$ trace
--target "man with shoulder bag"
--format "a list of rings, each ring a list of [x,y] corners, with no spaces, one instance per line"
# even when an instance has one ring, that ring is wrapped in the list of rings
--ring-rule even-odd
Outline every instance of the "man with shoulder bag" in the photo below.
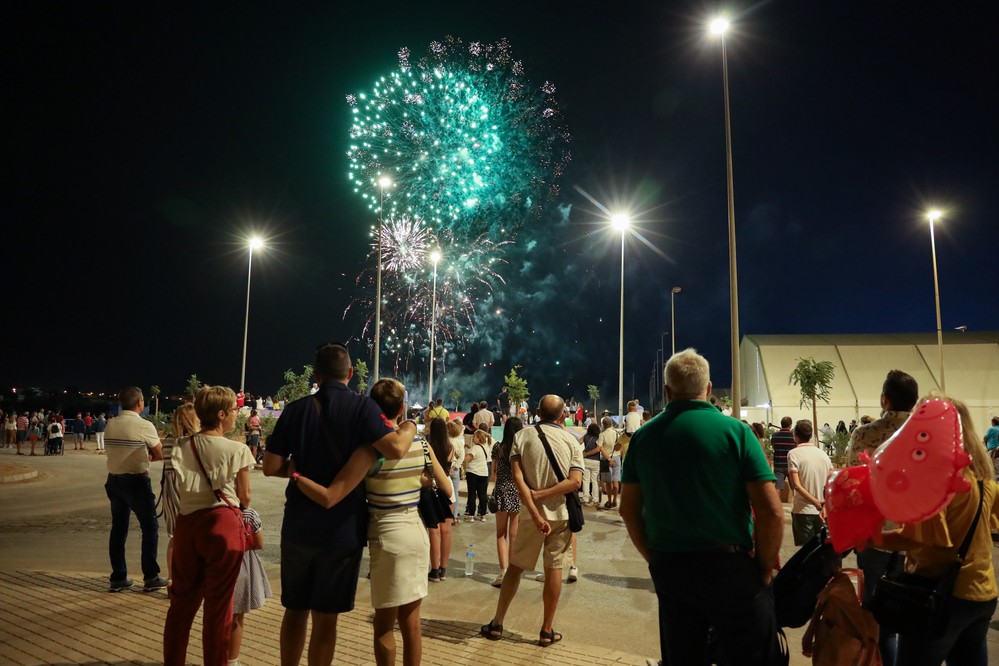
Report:
[[[543,555],[545,573],[544,608],[538,646],[547,647],[561,640],[563,635],[552,627],[561,591],[563,565],[571,545],[573,532],[580,528],[581,512],[577,492],[582,482],[583,466],[582,453],[574,436],[560,425],[565,402],[557,395],[546,395],[539,403],[540,424],[533,428],[526,428],[517,433],[510,455],[512,474],[522,501],[520,527],[503,581],[494,618],[480,628],[480,634],[490,640],[499,640],[503,634],[503,621],[510,604],[517,593],[523,571],[535,568],[539,555]],[[574,501],[575,506],[571,510],[567,505]]]

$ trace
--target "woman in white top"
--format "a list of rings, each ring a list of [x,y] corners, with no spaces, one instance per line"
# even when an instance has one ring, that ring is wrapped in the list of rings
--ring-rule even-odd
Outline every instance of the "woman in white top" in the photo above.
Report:
[[[195,411],[201,423],[201,431],[196,435],[177,441],[172,451],[172,464],[176,478],[179,503],[174,539],[171,596],[164,629],[164,666],[184,666],[191,626],[199,608],[204,600],[203,633],[203,663],[207,666],[226,666],[232,611],[233,593],[249,538],[239,505],[248,506],[250,501],[249,470],[254,462],[245,444],[228,439],[224,435],[233,430],[238,412],[234,391],[225,387],[203,387],[194,399]]]
[[[453,491],[451,498],[452,505],[453,525],[457,525],[459,512],[457,507],[461,469],[461,462],[464,457],[464,451],[465,439],[463,426],[460,420],[453,420],[448,422],[447,428],[448,432],[448,438],[452,448],[452,452],[448,459],[450,466],[450,475]]]
[[[485,522],[487,494],[488,489],[490,452],[494,441],[486,429],[479,429],[474,434],[471,442],[466,445],[464,460],[466,473],[466,482],[468,493],[465,515],[466,521],[473,521],[477,509],[480,522]]]

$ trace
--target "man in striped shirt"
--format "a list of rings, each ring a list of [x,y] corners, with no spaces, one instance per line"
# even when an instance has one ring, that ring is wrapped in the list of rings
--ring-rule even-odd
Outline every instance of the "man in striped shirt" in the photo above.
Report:
[[[141,552],[141,563],[144,580],[144,592],[166,587],[167,581],[159,576],[160,568],[157,562],[158,528],[154,496],[148,471],[150,462],[163,460],[162,444],[153,424],[140,416],[145,406],[142,391],[136,387],[127,387],[117,395],[121,406],[121,414],[107,422],[105,441],[108,475],[105,488],[111,504],[112,524],[109,540],[109,553],[112,569],[108,591],[119,592],[132,587],[135,583],[128,579],[125,547],[131,513],[135,513],[142,531]]]

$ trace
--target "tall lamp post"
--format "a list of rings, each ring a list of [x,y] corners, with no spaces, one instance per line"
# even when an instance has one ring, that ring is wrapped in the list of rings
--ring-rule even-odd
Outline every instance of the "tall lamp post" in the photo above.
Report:
[[[711,21],[709,28],[712,34],[720,37],[722,50],[723,82],[725,114],[728,223],[729,249],[731,341],[732,379],[732,416],[739,420],[741,408],[741,386],[739,348],[738,297],[735,222],[733,165],[727,57],[727,50],[725,37],[730,25],[727,19],[719,17]]]
[[[247,351],[248,331],[250,296],[250,286],[252,271],[252,259],[254,250],[263,249],[264,243],[261,238],[254,236],[249,241],[249,253],[247,287],[246,308],[242,360],[240,386],[240,392],[243,393],[245,389],[245,375]]]
[[[435,344],[436,316],[436,294],[437,266],[442,256],[440,250],[435,250],[430,253],[430,258],[433,264],[432,312],[431,327],[430,355],[429,378],[429,385],[428,408],[433,405],[433,387]]]
[[[382,262],[383,212],[384,191],[392,185],[392,181],[387,177],[383,177],[378,180],[380,193],[378,214],[377,249],[376,297],[374,344],[373,354],[374,358],[373,377],[372,384],[378,381],[380,377],[380,336],[381,328],[380,324],[382,299],[381,294]]]
[[[624,410],[624,311],[624,297],[625,237],[630,225],[629,215],[623,214],[615,214],[611,220],[613,227],[621,233],[621,267],[620,290],[620,320],[619,343],[619,421],[618,426],[623,428]]]
[[[673,287],[671,291],[671,355],[675,355],[675,338],[676,340],[675,331],[676,330],[675,323],[675,296],[681,292],[681,287]]]
[[[934,229],[935,223],[941,219],[942,215],[941,211],[937,210],[932,210],[927,213],[927,219],[930,225],[930,232],[933,272],[934,288],[936,315],[936,323],[937,341],[940,371],[940,387],[942,391],[946,391],[945,383],[941,312],[938,279],[938,273]]]

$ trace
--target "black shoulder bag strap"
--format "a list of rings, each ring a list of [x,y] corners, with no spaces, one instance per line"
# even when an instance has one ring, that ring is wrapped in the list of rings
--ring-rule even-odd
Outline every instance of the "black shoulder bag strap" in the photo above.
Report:
[[[977,510],[970,527],[959,549],[958,554],[959,564],[963,564],[966,556],[969,549],[983,509],[983,500],[984,484],[982,480],[978,480],[978,484],[979,494],[980,496]]]
[[[553,454],[551,447],[542,429],[540,424],[536,424],[535,428],[544,447],[548,458],[558,481],[561,482],[566,478]]]

